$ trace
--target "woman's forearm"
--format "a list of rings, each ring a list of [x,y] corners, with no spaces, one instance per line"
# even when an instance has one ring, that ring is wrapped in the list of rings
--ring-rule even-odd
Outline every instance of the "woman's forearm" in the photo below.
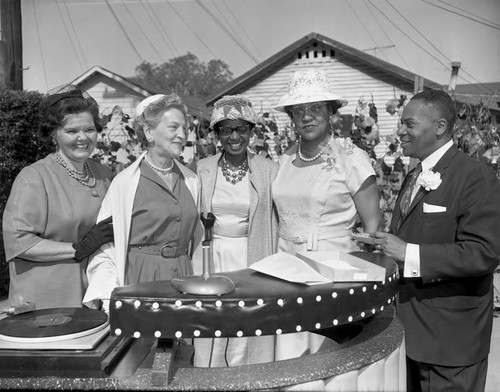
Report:
[[[39,262],[47,262],[60,261],[74,258],[75,254],[75,249],[72,247],[72,243],[54,241],[52,240],[43,239],[35,245],[18,256],[18,257],[32,261]]]

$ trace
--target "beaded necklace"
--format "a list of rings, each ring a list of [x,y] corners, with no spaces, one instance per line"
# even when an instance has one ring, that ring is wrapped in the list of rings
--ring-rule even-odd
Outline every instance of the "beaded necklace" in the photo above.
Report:
[[[249,168],[247,159],[240,165],[233,169],[229,167],[229,165],[224,156],[222,160],[222,173],[225,177],[226,181],[234,185],[242,180],[245,176]]]
[[[151,162],[149,160],[147,156],[147,154],[144,158],[145,162],[153,169],[156,171],[160,172],[162,174],[168,174],[172,173],[174,162],[172,159],[170,167],[166,168],[161,168],[155,165]]]
[[[328,145],[328,143],[323,146],[319,153],[318,153],[314,156],[310,158],[305,157],[302,153],[301,147],[301,143],[299,141],[298,148],[298,155],[300,159],[301,160],[305,162],[312,162],[318,159],[323,153]]]
[[[82,172],[72,169],[68,166],[65,160],[59,151],[57,151],[54,156],[57,163],[63,167],[66,171],[68,175],[76,180],[86,187],[93,188],[96,184],[96,180],[93,172],[90,166],[87,162],[84,163],[84,167]]]

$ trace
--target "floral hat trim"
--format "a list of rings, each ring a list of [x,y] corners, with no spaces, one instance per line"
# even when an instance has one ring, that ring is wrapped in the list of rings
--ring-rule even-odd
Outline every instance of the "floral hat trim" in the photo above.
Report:
[[[348,101],[342,97],[332,92],[326,76],[326,72],[321,69],[308,69],[294,72],[290,77],[289,82],[289,92],[282,97],[274,110],[285,112],[285,107],[307,103],[325,101],[338,101],[341,107],[347,105]]]
[[[217,123],[223,120],[243,120],[253,124],[258,123],[258,118],[253,109],[249,99],[241,95],[228,95],[223,97],[214,104],[214,108],[212,112],[210,123],[210,128],[214,128]]]

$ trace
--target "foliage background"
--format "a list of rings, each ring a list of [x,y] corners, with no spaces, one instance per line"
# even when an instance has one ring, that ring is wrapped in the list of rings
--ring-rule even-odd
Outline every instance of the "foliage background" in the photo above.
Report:
[[[42,158],[54,150],[51,144],[43,144],[36,135],[38,124],[38,111],[41,100],[42,94],[35,92],[10,90],[0,84],[0,212],[2,216],[14,179],[22,168]],[[0,297],[7,295],[8,291],[9,274],[4,251],[3,236],[0,236]],[[2,227],[0,222],[0,232]]]
[[[53,145],[42,143],[36,135],[38,124],[38,110],[43,95],[37,92],[10,90],[0,84],[0,217],[3,212],[13,181],[22,168],[44,157],[55,149]],[[339,135],[351,137],[354,143],[365,150],[371,158],[376,172],[381,200],[382,223],[381,228],[387,231],[396,198],[406,171],[398,141],[395,137],[385,138],[386,151],[383,157],[375,157],[374,148],[380,141],[377,122],[377,109],[372,102],[360,100],[353,116],[352,129],[346,133],[341,130],[346,128],[338,124],[332,124]],[[489,165],[500,180],[500,169],[498,163],[500,155],[500,137],[496,121],[492,121],[491,115],[485,105],[474,106],[457,103],[457,122],[454,140],[459,149]],[[129,126],[129,118],[125,116],[121,120],[119,126],[130,136],[126,146],[104,139],[99,142],[94,156],[116,172],[121,152],[124,157],[122,167],[134,159],[135,152],[131,150],[137,147],[137,141]],[[262,138],[256,137],[256,141],[263,143],[253,146],[257,153],[262,154],[271,158],[285,150],[293,141],[277,138],[276,125],[268,118],[262,118],[258,128]],[[143,64],[137,69],[138,81],[146,78],[149,73],[156,73],[158,85],[164,76],[165,69],[171,66],[177,69],[179,63],[159,65]],[[0,236],[0,297],[7,296],[9,281],[8,265],[5,259],[3,236]],[[198,140],[194,141],[199,156],[211,144],[207,135],[197,130]],[[207,71],[207,66],[199,63],[196,57],[188,54],[179,62],[183,64],[188,63],[199,71],[200,75]],[[385,110],[394,115],[400,115],[404,104],[403,99],[398,102],[388,102]],[[190,93],[200,88],[201,83],[194,87],[190,84],[176,87]],[[225,67],[220,64],[211,64],[219,69],[223,79],[231,74],[224,74]],[[160,83],[170,83],[166,78]],[[270,138],[262,135],[276,135]],[[176,90],[169,85],[168,89]],[[197,94],[203,95],[200,89]],[[262,147],[265,151],[257,150]]]

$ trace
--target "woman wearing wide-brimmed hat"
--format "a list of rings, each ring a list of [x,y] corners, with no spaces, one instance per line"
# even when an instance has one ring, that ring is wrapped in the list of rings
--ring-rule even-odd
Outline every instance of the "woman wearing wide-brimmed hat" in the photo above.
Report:
[[[379,197],[374,170],[367,154],[352,143],[350,139],[335,137],[330,126],[330,119],[348,101],[333,92],[327,80],[325,71],[320,69],[299,70],[290,76],[289,92],[282,97],[275,109],[288,113],[299,136],[297,143],[280,157],[280,168],[272,190],[279,217],[279,240],[278,251],[294,254],[298,251],[326,251],[334,249],[347,252],[359,250],[358,245],[349,237],[359,217],[365,232],[375,232],[378,228],[380,220]],[[291,343],[278,344],[278,359],[299,355],[306,350],[315,350],[315,343],[305,338]],[[278,336],[281,341],[288,339],[291,335]],[[289,353],[288,348],[293,348],[294,353]],[[280,352],[280,347],[285,348],[284,352]]]
[[[250,265],[275,252],[277,243],[277,221],[271,197],[271,185],[278,170],[278,164],[261,156],[250,153],[247,149],[253,129],[258,120],[250,102],[246,97],[239,95],[221,97],[214,105],[210,126],[218,136],[223,152],[199,161],[197,171],[202,187],[201,210],[205,215],[211,211],[216,218],[213,230],[213,272],[227,272],[246,268]],[[235,366],[272,361],[274,357],[274,336],[269,336],[256,337],[195,339],[194,366],[212,367]],[[195,257],[194,262],[195,273],[201,273],[201,263],[197,264]]]

